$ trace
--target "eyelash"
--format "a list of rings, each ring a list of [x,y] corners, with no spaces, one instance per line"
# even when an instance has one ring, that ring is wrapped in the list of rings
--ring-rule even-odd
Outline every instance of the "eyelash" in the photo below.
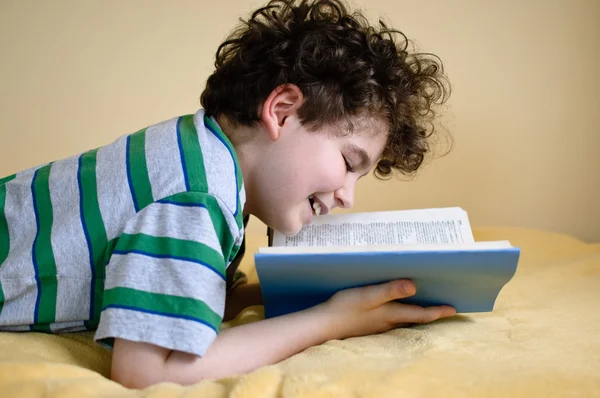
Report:
[[[347,158],[344,156],[343,156],[346,167],[346,170],[349,172],[353,172],[353,170],[352,166],[349,162]]]

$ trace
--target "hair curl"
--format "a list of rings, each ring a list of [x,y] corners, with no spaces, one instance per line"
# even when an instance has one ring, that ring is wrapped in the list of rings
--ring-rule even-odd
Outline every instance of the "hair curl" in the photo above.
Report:
[[[295,84],[302,90],[305,100],[298,112],[301,121],[310,131],[329,124],[346,123],[351,126],[352,120],[364,114],[387,121],[389,135],[385,149],[375,168],[375,175],[379,178],[389,177],[394,169],[406,175],[411,174],[419,168],[430,148],[429,138],[434,130],[431,122],[435,114],[432,106],[446,102],[450,89],[440,58],[428,53],[408,53],[409,41],[402,32],[388,27],[381,20],[377,28],[369,25],[365,17],[357,11],[351,14],[340,0],[273,0],[253,13],[250,19],[241,23],[219,47],[216,54],[215,71],[209,78],[201,97],[202,106],[213,116],[226,115],[233,123],[250,126],[260,120],[260,106],[276,86],[287,83]]]

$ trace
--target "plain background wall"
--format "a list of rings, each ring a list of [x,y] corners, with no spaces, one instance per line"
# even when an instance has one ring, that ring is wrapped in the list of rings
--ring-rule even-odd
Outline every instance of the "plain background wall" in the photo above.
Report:
[[[416,178],[408,182],[397,180],[382,183],[370,177],[359,183],[354,211],[450,206],[461,206],[469,212],[472,226],[524,226],[568,233],[589,241],[600,241],[600,2],[595,0],[461,1],[354,0],[371,17],[382,15],[385,21],[405,32],[421,50],[441,56],[454,91],[441,120],[455,139],[453,152],[424,166]],[[118,0],[101,1],[61,0],[47,1],[0,0],[0,176],[96,147],[153,123],[196,110],[206,77],[212,72],[214,52],[238,18],[263,2],[235,0],[206,1]],[[252,221],[250,229],[264,234],[264,226]]]

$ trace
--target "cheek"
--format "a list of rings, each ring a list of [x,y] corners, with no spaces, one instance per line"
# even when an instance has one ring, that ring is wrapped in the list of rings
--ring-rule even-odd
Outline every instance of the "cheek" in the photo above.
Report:
[[[309,193],[320,192],[329,192],[334,190],[343,185],[346,177],[346,166],[338,150],[333,151],[315,151],[307,160],[305,157],[305,167],[301,176],[298,176],[298,180],[312,192]]]
[[[346,174],[345,165],[338,148],[326,140],[318,140],[318,137],[310,136],[310,140],[296,140],[286,146],[285,151],[280,152],[277,156],[269,159],[268,164],[264,164],[264,171],[268,173],[263,180],[272,187],[273,200],[296,201],[316,192],[331,192],[344,184]]]
[[[344,184],[346,176],[346,165],[343,158],[338,149],[330,151],[326,154],[324,154],[322,159],[319,163],[317,174],[319,175],[319,179],[326,187],[330,188],[333,186],[337,188]]]
[[[280,158],[275,161],[271,161],[264,163],[260,175],[262,189],[260,193],[264,203],[269,207],[273,209],[288,205],[292,199],[298,197],[303,189],[308,174],[288,159]]]

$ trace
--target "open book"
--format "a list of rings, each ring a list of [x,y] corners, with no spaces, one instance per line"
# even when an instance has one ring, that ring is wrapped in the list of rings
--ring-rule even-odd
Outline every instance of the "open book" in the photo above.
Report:
[[[499,292],[515,273],[520,253],[519,248],[512,247],[509,241],[475,242],[466,212],[460,208],[441,208],[435,209],[392,211],[317,216],[295,236],[286,236],[274,231],[269,246],[260,248],[255,255],[255,263],[262,291],[267,318],[305,309],[325,301],[338,291],[343,289],[380,283],[392,280],[407,278],[415,283],[417,291],[415,296],[400,301],[424,306],[446,304],[454,306],[459,313],[492,311]]]

